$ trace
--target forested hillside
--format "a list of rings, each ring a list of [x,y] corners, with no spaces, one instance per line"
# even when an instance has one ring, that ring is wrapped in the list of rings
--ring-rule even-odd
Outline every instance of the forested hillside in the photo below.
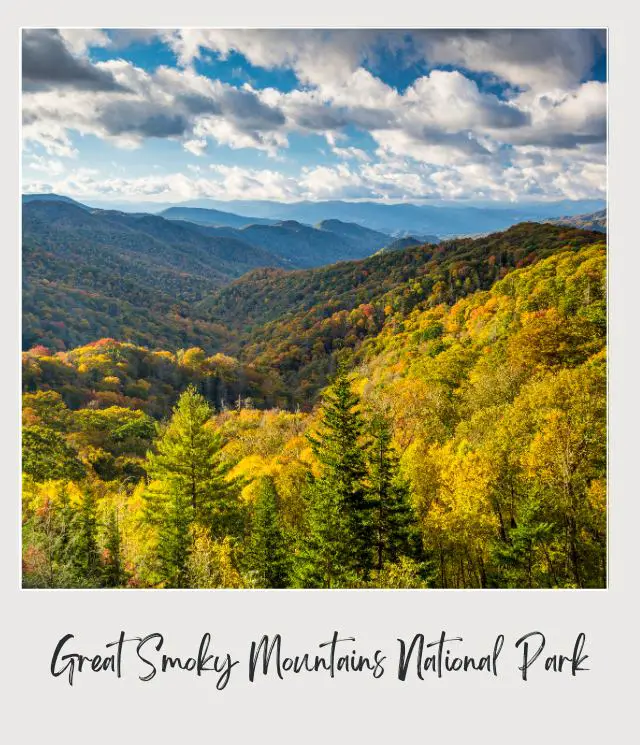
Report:
[[[530,222],[485,238],[419,246],[304,272],[259,268],[221,290],[187,283],[189,313],[202,319],[189,325],[189,340],[176,346],[156,337],[145,344],[127,343],[121,334],[66,351],[38,346],[23,353],[24,586],[29,587],[603,587],[606,583],[606,254],[602,234]],[[64,255],[68,247],[55,245],[55,255]],[[68,283],[70,264],[58,279]],[[52,304],[48,318],[58,319]]]
[[[211,209],[183,207],[175,206],[161,211],[159,215],[167,219],[185,221],[208,226],[225,226],[235,228],[241,228],[253,224],[273,224],[277,221],[264,218],[252,217],[245,217],[224,211]]]
[[[577,248],[603,240],[600,234],[549,225],[525,223],[481,239],[463,239],[409,248],[399,252],[385,252],[359,262],[346,262],[305,272],[259,270],[250,273],[200,303],[197,312],[212,323],[233,330],[226,351],[258,366],[279,371],[291,405],[307,403],[325,382],[327,373],[335,368],[335,355],[345,350],[357,350],[362,340],[377,333],[394,318],[402,318],[416,307],[425,308],[444,303],[449,304],[474,291],[487,288],[514,268],[528,265],[563,248]]]
[[[175,223],[152,215],[129,215],[115,212],[93,211],[67,202],[35,200],[23,205],[23,348],[43,343],[55,350],[70,348],[106,335],[161,348],[175,348],[207,339],[205,346],[210,349],[217,348],[220,331],[192,313],[193,305],[223,284],[258,266],[287,266],[287,262],[264,250],[230,238],[204,236],[192,225]]]
[[[390,240],[387,235],[335,220],[314,228],[294,222],[252,225],[239,229],[149,215],[92,209],[66,198],[34,194],[23,199],[23,349],[42,344],[54,350],[70,349],[106,336],[141,345],[177,350],[180,346],[202,345],[208,353],[226,349],[226,333],[198,310],[198,301],[210,298],[216,290],[256,267],[287,269],[310,267],[369,256]],[[175,209],[168,216],[200,220],[202,211],[213,221],[242,224],[242,217],[208,210]]]
[[[358,259],[369,256],[390,240],[390,236],[353,225],[349,231],[347,225],[338,221],[328,221],[329,227],[323,225],[316,228],[292,220],[279,222],[268,225],[255,223],[239,229],[227,227],[206,227],[207,235],[230,237],[252,245],[266,249],[283,259],[293,268],[311,268],[342,261]]]

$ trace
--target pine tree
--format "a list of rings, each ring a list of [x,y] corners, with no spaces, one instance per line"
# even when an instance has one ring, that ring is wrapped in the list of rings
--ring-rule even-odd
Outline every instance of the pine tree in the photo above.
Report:
[[[97,577],[99,565],[99,557],[97,536],[98,532],[97,501],[95,492],[91,488],[87,488],[83,491],[80,505],[76,508],[72,523],[72,536],[70,548],[71,559],[78,581],[79,585],[93,586],[97,584]]]
[[[324,397],[320,427],[316,436],[307,436],[322,469],[320,477],[309,488],[308,533],[299,552],[298,579],[303,586],[319,585],[326,587],[344,586],[366,576],[371,565],[371,526],[365,486],[366,468],[363,446],[364,421],[359,410],[359,397],[352,392],[347,372],[342,366]]]
[[[117,509],[113,508],[108,515],[105,527],[105,539],[104,546],[106,550],[106,558],[103,570],[103,579],[105,587],[119,587],[123,585],[125,580],[125,574],[122,562],[121,540],[120,529],[118,523],[118,518]]]
[[[357,584],[359,567],[354,560],[351,526],[345,506],[338,493],[326,479],[320,479],[310,482],[307,492],[308,503],[306,523],[308,528],[300,537],[299,545],[296,557],[295,582],[297,586],[309,588],[333,588],[353,586]]]
[[[278,512],[277,495],[276,487],[271,477],[262,477],[260,485],[260,490],[253,511],[250,536],[246,559],[247,567],[253,578],[256,587],[267,588],[282,588],[287,586],[288,582],[289,565],[286,538]]]
[[[369,497],[371,506],[376,562],[376,567],[380,572],[386,562],[395,563],[401,556],[410,554],[412,528],[414,520],[409,502],[409,485],[400,476],[398,458],[391,444],[392,435],[389,421],[383,414],[376,414],[371,418],[370,431],[372,442],[368,454],[369,478]]]
[[[223,444],[221,434],[206,426],[212,414],[211,407],[191,385],[180,397],[170,421],[156,444],[157,453],[148,453],[148,473],[153,482],[147,493],[147,520],[159,527],[158,556],[162,578],[172,586],[185,587],[187,580],[187,561],[192,542],[192,526],[196,524],[207,529],[213,538],[240,533],[242,516],[237,494],[237,483],[226,478],[230,465],[220,461],[220,451]]]
[[[164,513],[161,517],[158,538],[158,547],[157,554],[161,576],[168,587],[183,588],[188,587],[188,569],[187,565],[192,546],[192,528],[194,521],[194,513],[193,506],[187,495],[175,488],[175,484],[170,484],[164,507]]]

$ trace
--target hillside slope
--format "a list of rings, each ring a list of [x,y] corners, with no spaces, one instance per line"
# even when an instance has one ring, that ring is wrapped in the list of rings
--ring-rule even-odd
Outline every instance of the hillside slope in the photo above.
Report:
[[[193,317],[189,307],[222,285],[259,266],[285,267],[287,263],[263,249],[231,238],[205,236],[192,226],[172,222],[156,216],[91,210],[69,203],[51,200],[30,202],[23,205],[23,331],[25,348],[40,343],[58,348],[73,346],[104,336],[171,347],[179,346],[203,332],[192,332],[180,318]]]
[[[603,232],[607,232],[607,210],[603,209],[592,213],[570,216],[566,216],[550,221],[554,224],[571,226],[588,230],[593,230]]]
[[[277,368],[282,376],[283,388],[293,403],[307,403],[324,383],[341,349],[358,349],[362,340],[377,333],[393,318],[403,318],[416,307],[450,304],[477,290],[487,289],[514,268],[530,265],[560,250],[602,242],[602,234],[550,225],[526,223],[480,239],[464,239],[382,253],[361,261],[341,263],[308,271],[285,272],[268,269],[251,272],[198,304],[198,313],[213,323],[231,330],[227,352],[266,368]]]
[[[348,226],[343,223],[336,225],[337,221],[330,221],[332,230],[326,227],[313,227],[294,221],[282,221],[269,225],[252,224],[240,229],[208,226],[200,228],[207,235],[238,239],[251,245],[262,248],[278,256],[289,265],[296,268],[312,268],[331,264],[341,261],[355,260],[369,256],[376,252],[381,245],[385,245],[390,240],[387,235],[361,228],[356,225]]]
[[[154,548],[164,536],[144,506],[150,482],[159,478],[151,452],[158,452],[168,429],[155,427],[190,382],[218,409],[212,412],[195,391],[185,395],[198,404],[197,419],[183,405],[179,431],[173,418],[172,438],[180,437],[180,458],[215,439],[217,455],[242,493],[221,502],[228,515],[246,519],[231,523],[222,543],[225,572],[211,573],[210,553],[193,544],[206,560],[204,575],[189,575],[191,587],[254,587],[254,570],[245,564],[248,535],[267,478],[292,561],[304,561],[313,524],[330,525],[334,512],[308,498],[315,479],[325,478],[327,465],[345,474],[344,460],[320,458],[336,441],[327,430],[327,410],[351,427],[341,446],[363,452],[365,490],[379,472],[371,464],[383,462],[401,493],[372,492],[403,517],[397,548],[359,580],[349,576],[337,586],[413,588],[606,588],[607,502],[606,475],[606,251],[603,242],[584,242],[585,233],[569,235],[544,258],[541,244],[535,262],[510,271],[486,290],[471,291],[452,305],[428,297],[407,313],[389,312],[380,333],[370,332],[349,375],[340,376],[352,394],[338,409],[335,382],[320,404],[307,413],[273,409],[273,376],[220,354],[209,358],[198,348],[179,353],[157,352],[107,339],[56,356],[39,349],[23,354],[23,496],[24,584],[28,587],[110,586],[165,587],[153,564]],[[103,571],[113,556],[113,531],[91,533],[102,561],[93,575],[68,573],[66,564],[46,560],[58,545],[80,544],[87,521],[59,519],[71,515],[106,517],[127,539],[118,544],[118,576]],[[320,454],[308,445],[307,433],[326,446]],[[292,574],[277,586],[301,586]],[[381,557],[373,536],[365,547]],[[168,513],[167,524],[174,530],[175,513]],[[303,586],[320,586],[313,578]]]
[[[504,230],[513,225],[525,221],[538,221],[594,211],[603,207],[603,200],[589,200],[534,203],[509,206],[482,206],[468,205],[463,201],[446,204],[430,204],[363,202],[350,202],[338,200],[314,202],[305,201],[292,203],[252,200],[234,200],[230,201],[200,200],[196,206],[208,206],[225,211],[280,220],[293,220],[312,225],[324,220],[340,220],[399,237],[409,234],[418,235],[460,236]]]

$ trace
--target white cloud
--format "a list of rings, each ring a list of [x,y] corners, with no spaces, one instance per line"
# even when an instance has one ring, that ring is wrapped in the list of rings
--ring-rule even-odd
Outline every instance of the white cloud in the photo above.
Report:
[[[26,167],[32,170],[44,173],[51,176],[61,176],[65,171],[65,167],[62,161],[45,157],[35,154],[30,157],[25,163]]]
[[[435,63],[461,66],[457,71],[433,69],[401,92],[375,75],[381,32],[371,30],[351,31],[244,30],[126,31],[65,30],[32,38],[32,86],[23,92],[24,146],[39,145],[49,158],[32,159],[33,167],[55,179],[61,191],[76,185],[106,193],[118,187],[135,196],[173,195],[287,199],[343,197],[399,198],[432,196],[514,199],[520,196],[603,195],[605,178],[606,84],[593,81],[580,83],[593,62],[600,35],[594,32],[567,31],[385,32],[385,42],[410,61],[418,54]],[[136,148],[152,137],[178,140],[187,152],[207,159],[211,142],[234,149],[260,150],[275,158],[288,147],[291,135],[321,134],[341,163],[333,167],[319,162],[294,176],[271,170],[216,167],[206,179],[178,174],[154,178],[93,180],[86,172],[71,183],[56,159],[77,156],[69,133],[91,134],[121,147]],[[193,60],[211,53],[227,57],[233,50],[242,53],[254,66],[291,68],[302,85],[286,93],[273,88],[257,89],[246,83],[239,88],[196,73]],[[156,35],[166,40],[179,57],[183,69],[160,67],[148,72],[120,58],[92,64],[86,49],[98,45],[116,49],[135,39],[145,41]],[[500,98],[478,87],[465,70],[500,77],[515,87]],[[374,147],[368,152],[346,134],[355,129],[368,134]],[[45,63],[48,49],[53,49],[60,64],[50,76]],[[55,86],[55,75],[65,84]]]
[[[235,148],[248,147],[270,151],[286,146],[286,137],[276,131],[284,125],[285,117],[279,110],[266,104],[248,87],[240,89],[185,71],[160,67],[155,73],[149,73],[123,60],[112,60],[95,65],[96,69],[109,75],[120,88],[113,90],[67,90],[63,92],[56,89],[26,91],[23,95],[23,137],[25,142],[36,141],[53,154],[61,155],[69,142],[68,131],[72,130],[110,140],[120,147],[136,147],[151,137],[181,140],[191,152],[202,152],[201,140],[209,137]]]
[[[352,159],[364,162],[370,162],[371,158],[365,151],[359,148],[351,146],[343,148],[334,145],[331,149],[336,156],[343,159]]]
[[[377,162],[364,163],[353,161],[332,166],[305,167],[297,174],[286,174],[276,170],[212,164],[206,171],[202,168],[185,169],[187,173],[157,174],[134,178],[105,175],[89,168],[66,171],[59,176],[51,174],[48,182],[27,179],[25,188],[34,191],[53,191],[80,198],[104,198],[159,201],[180,201],[203,197],[218,199],[268,199],[281,201],[335,199],[381,199],[390,200],[434,198],[453,199],[488,199],[514,201],[520,199],[603,198],[606,172],[602,159],[594,146],[584,146],[571,151],[527,146],[513,149],[507,162],[492,160],[437,166],[402,157],[389,155]]]
[[[596,52],[605,42],[604,30],[592,31],[577,29],[514,29],[510,30],[438,31],[417,32],[414,37],[417,48],[430,62],[460,66],[475,72],[493,74],[515,85],[536,90],[574,87],[589,73]]]
[[[563,148],[570,148],[581,144],[604,143],[606,138],[607,88],[605,84],[597,81],[590,81],[570,91],[554,91],[540,94],[524,93],[515,100],[515,104],[530,115],[530,125],[505,133],[505,140],[518,144],[535,144]]]
[[[108,47],[112,43],[109,37],[104,31],[97,29],[82,29],[71,28],[67,29],[60,29],[60,34],[68,47],[74,54],[81,55],[85,54],[89,46],[104,47]]]

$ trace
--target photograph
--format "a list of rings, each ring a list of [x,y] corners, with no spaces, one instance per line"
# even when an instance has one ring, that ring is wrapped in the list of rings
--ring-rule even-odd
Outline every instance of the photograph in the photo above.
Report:
[[[21,589],[164,590],[579,590],[608,588],[607,368],[607,30],[603,28],[21,28],[21,377],[22,399]]]

